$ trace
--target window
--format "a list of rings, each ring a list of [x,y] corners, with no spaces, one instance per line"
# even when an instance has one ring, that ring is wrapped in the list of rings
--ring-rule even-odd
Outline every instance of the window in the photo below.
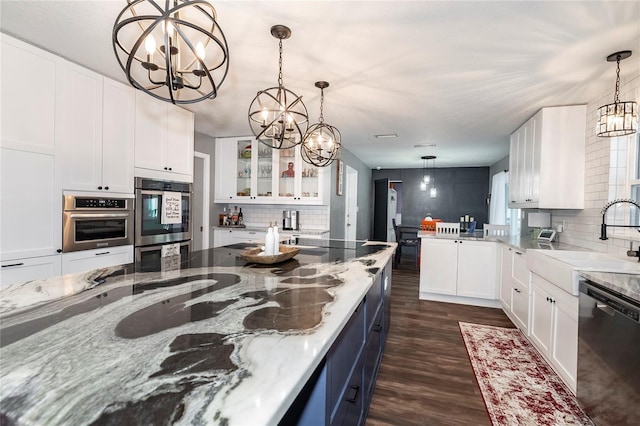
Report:
[[[640,203],[640,133],[611,139],[610,156],[609,187],[609,200],[622,199],[631,199]],[[615,206],[609,209],[606,220],[607,224],[623,226],[640,226],[640,209],[630,204],[621,204],[620,207]],[[626,238],[637,235],[637,230],[633,228],[611,228],[610,232],[612,236]]]

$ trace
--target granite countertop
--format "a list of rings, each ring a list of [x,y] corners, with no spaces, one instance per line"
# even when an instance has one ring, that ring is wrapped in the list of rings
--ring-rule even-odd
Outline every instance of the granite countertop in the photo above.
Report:
[[[309,378],[395,250],[395,243],[333,242],[322,247],[302,248],[294,259],[272,266],[248,264],[240,257],[241,245],[194,252],[180,270],[141,272],[128,265],[9,286],[0,290],[0,402],[0,419],[9,424],[163,424],[168,423],[250,425],[278,423]]]
[[[482,229],[471,234],[463,233],[457,236],[437,235],[432,231],[419,231],[417,235],[421,238],[450,239],[461,239],[479,241],[485,241],[496,242],[508,245],[516,249],[524,250],[533,249],[563,250],[584,251],[589,251],[580,247],[556,241],[552,242],[532,239],[530,237],[518,236],[513,235],[504,237],[488,236],[483,236]]]
[[[640,303],[640,274],[628,274],[603,272],[581,271],[578,273],[583,277],[595,283],[612,291],[627,297],[639,303]]]
[[[328,229],[315,229],[293,230],[285,230],[279,227],[279,234],[292,234],[315,235],[319,235],[330,232]],[[267,227],[263,226],[259,226],[247,225],[245,227],[231,226],[224,226],[216,225],[211,227],[214,229],[226,229],[256,232],[267,232]]]

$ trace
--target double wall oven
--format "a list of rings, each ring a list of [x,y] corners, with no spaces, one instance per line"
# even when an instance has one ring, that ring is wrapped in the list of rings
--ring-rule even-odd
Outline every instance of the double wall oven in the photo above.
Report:
[[[136,178],[135,185],[136,208],[135,213],[135,256],[136,268],[141,271],[157,271],[162,263],[163,255],[167,253],[168,245],[175,245],[183,261],[187,261],[191,247],[192,232],[191,221],[192,183],[164,181],[143,178]]]
[[[119,196],[107,197],[67,194],[63,195],[63,252],[70,252],[126,245],[132,245],[134,241],[134,214],[133,197]]]

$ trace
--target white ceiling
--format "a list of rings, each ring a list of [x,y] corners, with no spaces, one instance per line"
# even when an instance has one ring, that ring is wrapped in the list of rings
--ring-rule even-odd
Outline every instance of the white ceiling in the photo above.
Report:
[[[585,103],[610,89],[613,97],[616,64],[606,63],[606,56],[618,50],[633,49],[634,55],[621,63],[622,78],[640,71],[640,1],[300,1],[212,1],[230,48],[230,70],[217,98],[186,107],[196,113],[196,130],[212,136],[234,136],[251,134],[247,119],[248,108],[257,91],[277,84],[278,41],[270,35],[270,26],[283,23],[292,29],[292,37],[284,42],[284,85],[303,97],[313,124],[319,115],[319,91],[313,84],[320,79],[331,82],[325,91],[324,120],[340,129],[345,147],[369,166],[387,168],[422,167],[421,155],[436,154],[436,167],[489,166],[508,154],[508,135],[543,106]],[[126,4],[125,0],[82,1],[0,1],[1,30],[124,83],[124,74],[117,63],[111,42],[112,27],[118,13]],[[374,134],[398,133],[398,139],[375,139]],[[436,147],[414,147],[431,144]]]

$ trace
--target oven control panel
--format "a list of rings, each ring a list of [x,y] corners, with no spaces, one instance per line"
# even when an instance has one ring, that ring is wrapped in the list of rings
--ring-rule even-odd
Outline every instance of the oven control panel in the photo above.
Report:
[[[75,197],[75,208],[81,208],[104,209],[127,209],[127,199],[119,199],[97,198],[85,198]]]

